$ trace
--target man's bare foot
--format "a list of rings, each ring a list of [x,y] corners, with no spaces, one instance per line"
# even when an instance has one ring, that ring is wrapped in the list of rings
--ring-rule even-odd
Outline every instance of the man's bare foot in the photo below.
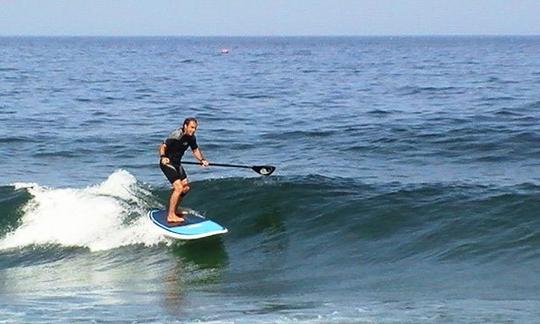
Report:
[[[172,216],[167,216],[167,222],[170,224],[176,224],[181,223],[185,221],[184,218],[180,217],[179,217],[176,215]]]

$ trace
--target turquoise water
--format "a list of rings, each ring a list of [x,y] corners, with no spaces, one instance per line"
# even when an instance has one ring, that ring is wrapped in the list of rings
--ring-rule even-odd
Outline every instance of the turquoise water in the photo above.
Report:
[[[219,321],[242,322],[533,322],[540,316],[539,287],[540,237],[538,215],[540,204],[540,101],[537,90],[540,83],[540,37],[384,37],[380,38],[0,38],[0,167],[0,313],[6,322],[53,321],[206,322]],[[183,204],[225,226],[230,233],[213,239],[191,242],[170,241],[155,231],[145,214],[150,208],[165,206],[170,189],[157,164],[157,144],[188,115],[199,118],[198,142],[210,162],[276,165],[277,171],[267,178],[247,169],[185,167],[193,187]]]

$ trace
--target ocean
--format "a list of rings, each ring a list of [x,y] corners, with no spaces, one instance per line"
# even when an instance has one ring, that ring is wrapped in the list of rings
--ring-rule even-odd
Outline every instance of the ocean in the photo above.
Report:
[[[0,323],[41,322],[216,323],[534,323],[540,319],[540,37],[438,36],[434,37],[0,37],[0,311]],[[276,172],[267,178],[247,169],[185,165],[192,189],[181,204],[228,227],[227,235],[193,241],[173,241],[157,232],[146,215],[150,209],[166,207],[170,186],[158,167],[158,144],[190,115],[198,119],[197,141],[209,162],[276,166]],[[183,159],[195,161],[188,151]]]

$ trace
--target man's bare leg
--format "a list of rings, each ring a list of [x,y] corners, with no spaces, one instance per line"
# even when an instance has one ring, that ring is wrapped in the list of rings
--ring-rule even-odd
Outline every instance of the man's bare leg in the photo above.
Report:
[[[171,195],[169,200],[169,204],[167,218],[167,222],[172,223],[180,223],[184,221],[184,219],[176,214],[176,209],[181,201],[181,195],[184,190],[181,180],[176,180],[172,185],[172,190]]]
[[[181,199],[187,194],[190,189],[187,179],[183,179],[185,180],[182,180],[182,186],[183,188],[179,198],[179,202],[178,202],[177,206],[179,206]],[[187,215],[189,212],[178,207],[175,209],[176,211],[177,216],[182,217],[183,215]]]

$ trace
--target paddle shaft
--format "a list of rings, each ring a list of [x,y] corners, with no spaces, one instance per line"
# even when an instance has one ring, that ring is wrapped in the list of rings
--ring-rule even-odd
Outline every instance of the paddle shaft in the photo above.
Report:
[[[250,166],[234,164],[214,163],[209,163],[209,166],[231,167],[236,168],[244,168],[251,169],[261,175],[268,176],[274,172],[275,168],[274,166]],[[187,161],[185,162],[181,162],[185,164],[197,165],[201,165],[201,163],[195,162],[191,162]]]
[[[251,166],[232,164],[214,163],[209,163],[209,166],[229,167],[238,168],[247,168],[251,169],[252,168]],[[184,164],[199,165],[201,165],[201,163],[197,162],[183,161],[180,163]]]

